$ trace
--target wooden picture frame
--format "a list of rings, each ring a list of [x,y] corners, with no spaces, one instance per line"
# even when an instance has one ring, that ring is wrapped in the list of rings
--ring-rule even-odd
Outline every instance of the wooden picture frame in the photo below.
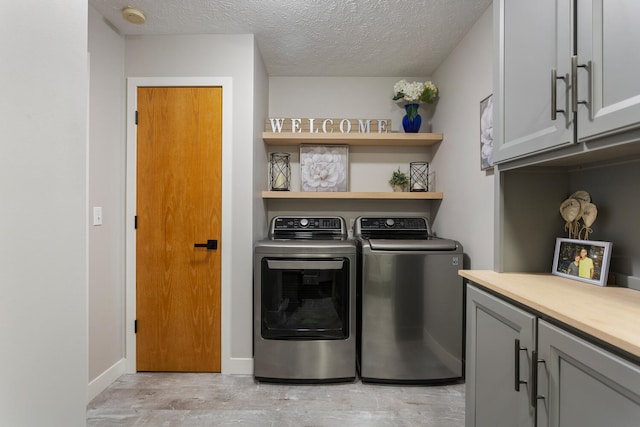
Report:
[[[606,286],[607,282],[611,254],[612,242],[582,240],[562,238],[557,238],[552,269],[552,274],[601,286]]]

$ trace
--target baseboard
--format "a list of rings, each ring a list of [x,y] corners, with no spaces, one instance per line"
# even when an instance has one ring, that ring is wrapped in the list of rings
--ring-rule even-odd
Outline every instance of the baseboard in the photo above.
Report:
[[[122,358],[117,362],[93,380],[88,385],[87,391],[88,403],[92,400],[114,382],[123,374],[126,373],[126,359]]]
[[[92,400],[120,377],[127,372],[126,358],[122,358],[100,375],[89,383],[87,390],[88,402]],[[230,358],[223,362],[222,373],[232,375],[253,375],[253,358]]]
[[[232,375],[253,375],[254,371],[253,362],[253,358],[230,358],[228,359],[223,359],[222,368],[222,373]]]

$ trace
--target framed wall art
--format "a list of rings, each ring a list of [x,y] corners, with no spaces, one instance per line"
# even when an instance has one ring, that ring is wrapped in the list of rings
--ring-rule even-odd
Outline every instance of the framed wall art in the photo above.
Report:
[[[493,106],[492,95],[490,95],[480,102],[480,148],[481,170],[485,170],[493,168]]]
[[[552,274],[601,286],[606,286],[610,261],[612,242],[581,240],[561,238],[557,237],[552,270]]]
[[[307,192],[344,192],[348,191],[348,145],[316,145],[300,144],[301,190]]]

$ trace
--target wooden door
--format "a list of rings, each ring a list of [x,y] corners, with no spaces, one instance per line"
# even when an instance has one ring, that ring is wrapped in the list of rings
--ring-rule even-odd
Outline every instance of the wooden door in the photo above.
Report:
[[[221,151],[222,87],[147,87],[138,89],[137,164],[137,266],[137,370],[144,371],[220,372],[220,318],[221,184]],[[208,249],[193,245],[217,239],[218,249]]]

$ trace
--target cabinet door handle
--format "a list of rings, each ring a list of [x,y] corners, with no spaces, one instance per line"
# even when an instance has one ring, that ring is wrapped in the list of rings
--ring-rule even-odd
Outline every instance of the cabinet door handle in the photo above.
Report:
[[[546,398],[542,395],[538,395],[538,363],[546,363],[545,360],[538,359],[538,351],[532,351],[532,359],[530,381],[531,386],[530,393],[530,403],[531,407],[535,409],[537,406],[537,400]]]
[[[515,376],[514,387],[516,392],[520,392],[520,384],[527,384],[527,381],[521,380],[520,377],[520,351],[527,351],[527,347],[520,347],[520,339],[515,339],[514,344],[514,354]]]
[[[584,100],[579,101],[578,98],[578,87],[577,89],[578,75],[577,77],[578,68],[584,68],[588,71],[591,81],[591,72],[592,62],[588,60],[587,64],[578,64],[578,59],[576,54],[571,57],[571,85],[572,97],[571,95],[572,103],[572,112],[575,113],[577,112],[578,104],[583,104],[587,105],[590,110],[592,102]],[[591,84],[589,84],[589,99],[591,99],[591,92],[592,94]]]
[[[557,109],[557,80],[562,80],[566,81],[565,76],[557,76],[557,68],[552,68],[551,73],[551,120],[555,121],[557,117],[557,113],[565,113],[565,109]]]

